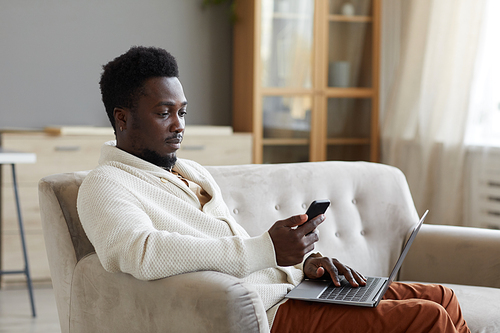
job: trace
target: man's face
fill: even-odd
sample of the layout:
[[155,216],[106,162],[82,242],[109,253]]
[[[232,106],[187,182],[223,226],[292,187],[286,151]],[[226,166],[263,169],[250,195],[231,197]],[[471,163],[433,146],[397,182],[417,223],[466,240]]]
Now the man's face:
[[155,77],[145,81],[143,90],[138,99],[134,110],[128,110],[125,130],[119,134],[117,146],[126,151],[147,161],[162,167],[171,168],[176,162],[176,152],[180,147],[185,126],[185,120],[187,101],[180,81],[174,77]]

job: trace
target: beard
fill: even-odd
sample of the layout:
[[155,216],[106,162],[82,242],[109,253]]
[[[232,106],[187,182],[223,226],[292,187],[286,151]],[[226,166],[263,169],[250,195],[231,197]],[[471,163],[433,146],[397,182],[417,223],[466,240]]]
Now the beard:
[[177,160],[177,158],[175,154],[170,155],[166,156],[162,156],[156,152],[152,150],[146,149],[144,149],[139,157],[146,161],[158,166],[166,169],[170,171],[174,166]]

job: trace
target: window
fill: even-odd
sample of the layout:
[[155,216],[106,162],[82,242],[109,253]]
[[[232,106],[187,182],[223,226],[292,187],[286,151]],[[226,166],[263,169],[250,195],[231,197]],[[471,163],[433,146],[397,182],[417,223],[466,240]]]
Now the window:
[[498,37],[498,33],[500,30],[500,1],[496,0],[487,0],[484,15],[481,37],[479,42],[474,75],[472,82],[468,125],[466,136],[466,144],[470,145],[487,146],[500,146],[500,45]]

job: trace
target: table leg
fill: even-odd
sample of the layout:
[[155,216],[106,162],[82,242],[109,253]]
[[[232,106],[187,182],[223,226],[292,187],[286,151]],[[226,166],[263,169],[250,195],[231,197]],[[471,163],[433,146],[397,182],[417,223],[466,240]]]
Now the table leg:
[[12,164],[12,171],[13,185],[16,204],[17,210],[18,220],[20,233],[22,246],[24,259],[25,264],[24,273],[27,279],[27,284],[30,298],[32,313],[33,317],[36,317],[36,313],[34,301],[32,282],[30,274],[28,261],[27,250],[25,239],[24,229],[21,212],[20,205],[15,169],[15,164]]

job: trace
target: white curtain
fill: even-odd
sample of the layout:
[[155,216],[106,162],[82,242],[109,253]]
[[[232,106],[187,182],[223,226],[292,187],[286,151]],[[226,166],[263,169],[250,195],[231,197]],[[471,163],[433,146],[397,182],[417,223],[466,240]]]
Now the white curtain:
[[469,125],[466,140],[467,144],[485,147],[490,146],[500,147],[500,35],[500,21],[498,16],[500,15],[500,0],[486,0],[484,15],[482,22],[482,30],[479,42],[474,75],[472,83],[471,96],[469,107]]
[[462,209],[464,158],[465,152],[464,139],[467,120],[470,91],[485,0],[404,0],[405,4],[401,14],[401,47],[399,51],[399,61],[394,71],[392,85],[387,88],[387,100],[382,104],[385,108],[381,124],[382,162],[399,167],[407,177],[417,209],[422,214],[426,208],[430,210],[428,223],[462,225]]
[[466,178],[464,204],[466,225],[493,228],[500,228],[500,45],[499,41],[500,23],[499,17],[500,13],[500,0],[486,0],[481,36],[480,36],[469,105],[469,116],[466,143],[468,147],[466,158]]

